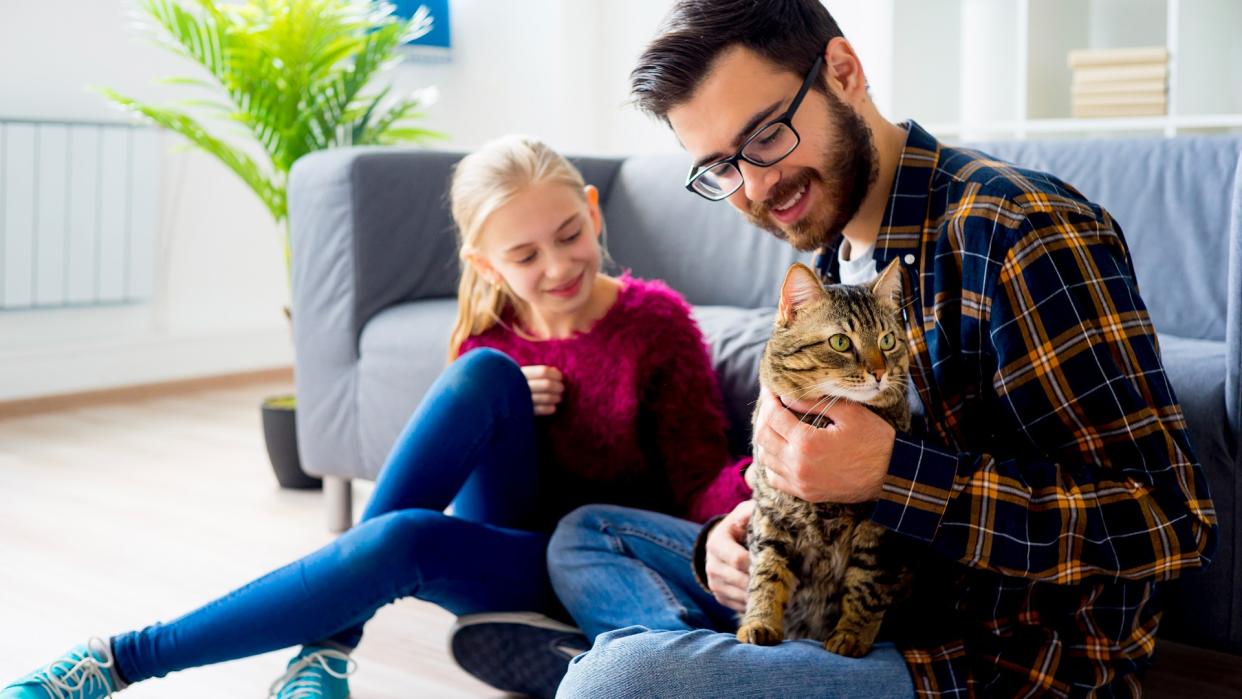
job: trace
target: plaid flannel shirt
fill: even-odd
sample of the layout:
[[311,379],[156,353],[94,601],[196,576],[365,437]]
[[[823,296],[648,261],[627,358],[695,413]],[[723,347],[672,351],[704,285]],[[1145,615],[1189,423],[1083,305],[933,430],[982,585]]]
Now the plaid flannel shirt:
[[[928,564],[916,575],[915,616],[899,642],[919,695],[1138,695],[1138,674],[1152,655],[1160,612],[1161,582],[1208,563],[1215,547],[1215,516],[1206,481],[1189,442],[1183,415],[1161,364],[1156,335],[1140,296],[1122,231],[1106,211],[1054,176],[1015,167],[977,152],[943,146],[912,122],[874,254],[879,268],[901,257],[912,379],[926,412],[922,435],[899,433],[874,520],[931,548]],[[836,277],[836,248],[822,250],[816,265],[826,278]]]

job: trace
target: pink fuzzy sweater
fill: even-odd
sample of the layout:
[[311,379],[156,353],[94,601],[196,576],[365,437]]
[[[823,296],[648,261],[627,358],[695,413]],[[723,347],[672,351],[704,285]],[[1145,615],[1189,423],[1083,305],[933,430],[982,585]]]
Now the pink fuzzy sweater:
[[516,334],[506,322],[464,341],[461,354],[478,347],[492,347],[512,357],[520,365],[550,365],[562,371],[566,390],[554,415],[537,418],[543,471],[541,485],[550,505],[565,513],[580,504],[608,503],[659,511],[700,522],[727,511],[751,495],[739,472],[744,460],[735,460],[729,455],[721,395],[706,345],[685,301],[663,283],[625,276],[615,304],[589,331],[567,339],[533,341]]

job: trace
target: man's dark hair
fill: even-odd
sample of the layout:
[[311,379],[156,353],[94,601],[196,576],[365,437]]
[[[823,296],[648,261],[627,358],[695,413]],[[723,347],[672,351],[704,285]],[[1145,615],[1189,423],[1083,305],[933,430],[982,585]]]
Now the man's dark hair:
[[[688,99],[704,78],[715,60],[723,51],[736,45],[743,46],[795,74],[804,74],[830,40],[844,35],[820,0],[678,0],[666,18],[659,34],[647,47],[631,74],[631,96],[639,108],[666,121],[669,110]],[[827,82],[821,78],[814,86],[826,93]]]

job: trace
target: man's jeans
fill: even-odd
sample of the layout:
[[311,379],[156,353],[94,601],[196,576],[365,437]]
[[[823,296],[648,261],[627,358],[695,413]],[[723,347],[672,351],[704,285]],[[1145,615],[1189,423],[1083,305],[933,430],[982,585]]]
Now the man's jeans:
[[889,643],[878,644],[865,658],[853,659],[829,653],[816,641],[787,641],[771,648],[736,642],[736,616],[697,584],[692,569],[692,549],[699,525],[665,515],[615,506],[595,505],[577,509],[561,521],[548,547],[548,566],[555,592],[595,646],[573,660],[557,696],[562,698],[741,697],[912,697],[913,685],[901,654]]

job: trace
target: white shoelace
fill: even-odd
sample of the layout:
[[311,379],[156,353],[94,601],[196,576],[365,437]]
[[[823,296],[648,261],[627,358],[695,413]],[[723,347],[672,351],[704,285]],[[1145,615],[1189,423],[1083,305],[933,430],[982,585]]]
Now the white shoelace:
[[[100,687],[107,688],[107,697],[112,697],[111,680],[107,672],[114,664],[109,643],[98,637],[91,637],[86,644],[86,656],[76,661],[63,675],[57,676],[53,671],[56,667],[70,663],[69,659],[61,659],[49,664],[45,669],[41,683],[52,699],[83,699],[87,696],[86,691],[95,687],[89,684],[92,680],[98,682]],[[101,661],[96,655],[96,644],[98,648],[98,654],[105,660]]]
[[[269,689],[269,699],[284,690],[292,690],[287,699],[314,699],[321,696],[323,689],[320,675],[315,672],[301,673],[317,663],[327,674],[339,679],[345,679],[357,671],[357,663],[345,653],[329,649],[320,649],[303,657],[288,667],[283,675],[274,682]],[[329,659],[342,660],[346,662],[346,668],[343,673],[339,673],[331,668],[328,663]]]

